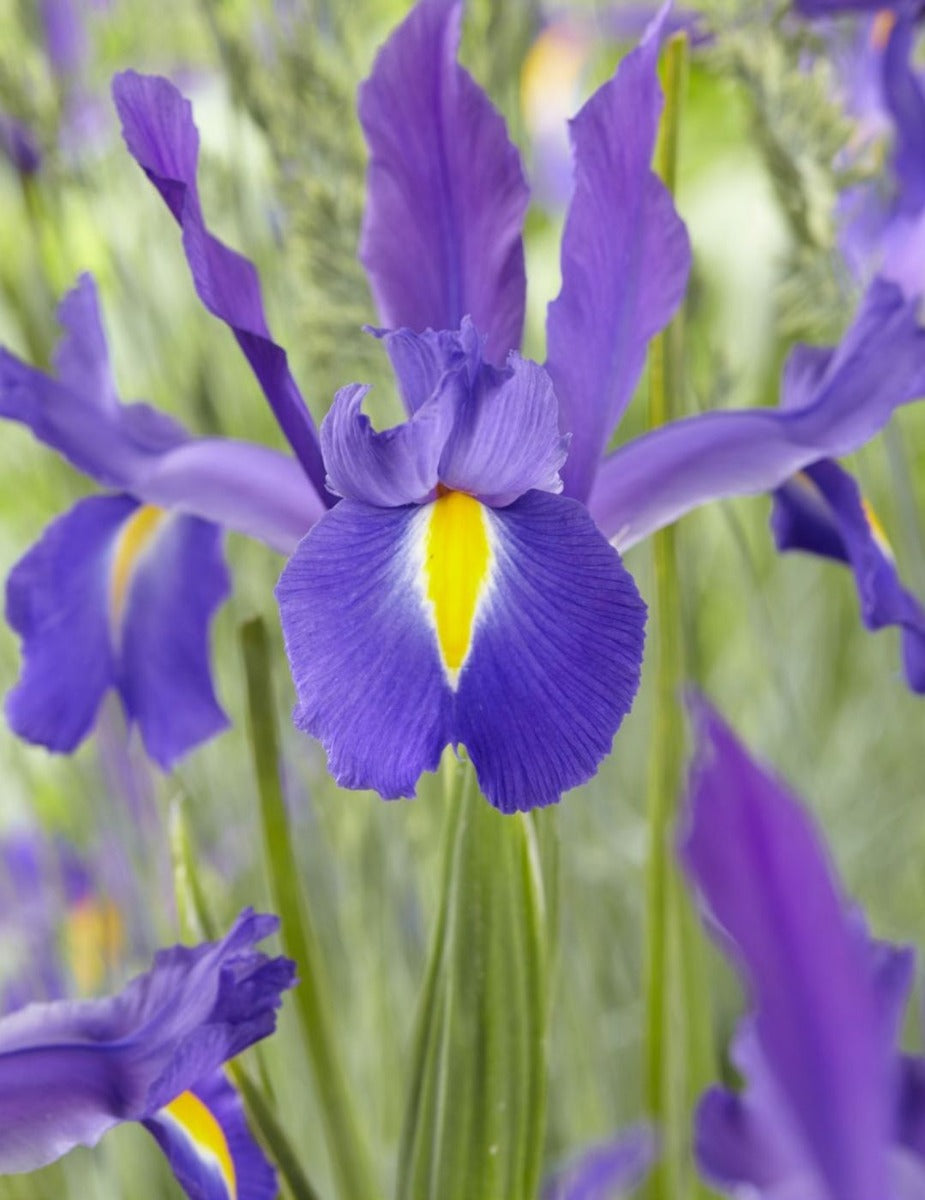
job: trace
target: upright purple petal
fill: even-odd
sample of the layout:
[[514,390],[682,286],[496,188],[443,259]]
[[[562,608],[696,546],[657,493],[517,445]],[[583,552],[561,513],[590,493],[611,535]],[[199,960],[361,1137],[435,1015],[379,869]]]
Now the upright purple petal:
[[95,283],[91,275],[85,272],[57,307],[57,319],[65,333],[54,350],[53,363],[58,380],[86,403],[97,407],[113,419],[117,419],[120,403],[110,368],[109,353]]
[[40,0],[39,7],[49,59],[57,76],[73,76],[82,70],[88,57],[88,38],[82,15],[79,11],[81,0]]
[[892,1051],[866,944],[851,918],[829,862],[810,820],[778,781],[755,765],[719,718],[703,703],[696,708],[701,751],[691,782],[689,825],[681,850],[685,866],[743,976],[755,1005],[754,1034],[773,1092],[772,1105],[794,1125],[808,1171],[818,1171],[831,1195],[842,1200],[865,1200],[888,1195],[888,1149],[892,1138],[894,1083]]
[[179,947],[159,952],[150,971],[134,980],[118,996],[97,1000],[34,1004],[0,1020],[0,1173],[28,1172],[60,1157],[78,1144],[93,1146],[110,1127],[122,1120],[144,1120],[215,1071],[230,1058],[273,1031],[282,992],[293,984],[294,964],[283,958],[269,959],[252,948],[276,929],[276,919],[244,911],[222,941],[191,948]]
[[884,426],[896,407],[925,395],[925,332],[918,323],[918,304],[906,301],[896,285],[878,278],[869,288],[857,318],[830,360],[815,389],[802,406],[784,410],[759,409],[708,413],[680,420],[632,441],[609,456],[600,470],[587,507],[601,528],[622,550],[703,503],[728,496],[770,491],[815,460],[852,453]]
[[315,425],[290,371],[286,354],[272,339],[265,319],[258,275],[252,263],[213,236],[207,229],[201,210],[197,186],[199,140],[190,105],[169,80],[128,71],[115,76],[112,87],[127,148],[155,186],[182,229],[183,243],[196,291],[206,308],[230,327],[255,374],[286,437],[320,497],[325,498],[324,473]]
[[671,197],[650,168],[662,99],[655,68],[664,9],[637,49],[624,58],[614,77],[594,94],[571,124],[575,169],[575,189],[567,217],[561,252],[562,289],[550,306],[547,321],[547,365],[560,406],[560,429],[572,435],[570,454],[563,473],[566,494],[583,501],[589,496],[600,457],[630,398],[642,370],[648,340],[667,324],[684,294],[690,265],[689,240]]
[[898,205],[900,210],[918,213],[925,205],[925,92],[915,66],[913,57],[917,23],[911,14],[903,14],[896,22],[889,37],[883,57],[882,74],[884,98],[893,121],[895,133],[893,156],[893,168],[898,185]]
[[480,88],[456,60],[462,6],[459,0],[421,0],[380,51],[371,75],[359,91],[359,114],[369,146],[368,199],[361,238],[360,257],[368,273],[382,324],[392,328],[406,326],[417,331],[458,328],[467,314],[487,336],[486,358],[499,365],[520,343],[524,318],[525,278],[521,232],[529,195],[517,151],[508,138],[503,121]]

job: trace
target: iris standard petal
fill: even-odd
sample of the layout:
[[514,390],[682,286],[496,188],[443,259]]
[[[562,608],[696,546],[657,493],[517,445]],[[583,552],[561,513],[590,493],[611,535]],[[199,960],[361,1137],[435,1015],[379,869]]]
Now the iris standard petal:
[[809,1172],[816,1171],[838,1200],[863,1200],[887,1194],[887,1157],[893,1117],[892,1052],[867,949],[845,905],[827,857],[807,816],[779,782],[756,766],[715,713],[702,703],[696,706],[700,755],[691,779],[689,825],[682,846],[683,861],[746,982],[755,1006],[755,1041],[781,1107],[799,1137]]
[[611,1200],[629,1191],[642,1180],[655,1158],[657,1150],[655,1138],[650,1127],[640,1125],[624,1132],[614,1139],[586,1150],[577,1156],[574,1162],[556,1174],[543,1189],[542,1200]]
[[466,367],[470,386],[474,384],[483,356],[483,339],[467,316],[458,330],[425,330],[422,334],[407,328],[388,330],[368,329],[374,336],[382,338],[391,362],[402,399],[408,412],[412,414],[434,394],[441,379],[447,371]]
[[283,958],[269,959],[252,948],[276,929],[277,919],[244,911],[222,942],[159,951],[152,968],[112,998],[33,1004],[0,1020],[0,1173],[28,1172],[56,1159],[77,1145],[94,1145],[108,1128],[122,1120],[144,1120],[218,1069],[222,1063],[273,1030],[282,992],[293,984],[294,964]]
[[578,503],[533,490],[503,510],[492,510],[467,494],[447,492],[428,505],[383,509],[347,499],[323,518],[301,544],[284,571],[277,589],[287,650],[298,695],[297,724],[323,741],[335,779],[348,787],[372,787],[386,797],[411,795],[422,771],[434,769],[446,743],[466,744],[486,798],[505,812],[556,802],[561,792],[589,779],[606,753],[638,687],[645,609],[628,574]]
[[897,406],[925,395],[925,331],[918,324],[917,305],[906,301],[897,286],[878,278],[867,291],[860,313],[831,359],[814,395],[802,407],[785,410],[758,409],[707,413],[677,421],[634,440],[613,453],[602,465],[589,500],[589,510],[601,528],[622,550],[708,500],[771,490],[817,459],[847,455],[882,429]]
[[600,457],[629,400],[641,372],[649,339],[667,324],[683,296],[690,267],[690,249],[687,234],[667,190],[650,169],[662,99],[655,70],[665,6],[639,46],[622,61],[614,77],[594,94],[570,126],[575,161],[575,187],[566,222],[561,251],[562,289],[550,306],[547,321],[547,365],[560,405],[560,430],[573,436],[563,474],[565,493],[583,501],[588,497]]
[[58,321],[65,332],[53,355],[53,364],[57,376],[62,383],[88,404],[95,405],[115,418],[120,406],[110,367],[108,349],[93,277],[85,273],[79,277],[76,285],[63,299],[57,309]]
[[117,687],[129,721],[137,721],[147,752],[165,769],[192,747],[224,727],[226,720],[214,697],[209,670],[208,629],[214,611],[228,593],[229,582],[220,547],[221,531],[210,523],[140,504],[131,497],[119,495],[83,499],[68,514],[52,523],[36,546],[14,567],[7,584],[7,619],[22,639],[24,664],[20,681],[7,698],[7,717],[18,736],[64,753],[73,750],[92,729],[100,702],[108,687]]
[[321,499],[325,498],[323,465],[315,425],[290,371],[285,351],[272,340],[265,318],[258,275],[252,263],[213,236],[207,229],[201,210],[197,187],[199,139],[190,104],[167,79],[128,71],[114,76],[112,90],[127,148],[159,192],[182,230],[183,244],[197,293],[208,311],[229,326],[253,370],[283,432]]
[[475,386],[462,388],[456,404],[455,420],[440,462],[440,480],[447,488],[471,493],[496,508],[505,506],[532,488],[556,493],[563,489],[559,473],[568,452],[568,439],[558,432],[557,403],[548,374],[539,365],[512,353],[503,372],[482,364]]
[[914,11],[909,7],[897,17],[889,36],[882,60],[882,82],[884,98],[894,123],[893,168],[898,186],[898,207],[900,211],[919,213],[925,204],[925,95],[914,61],[914,46],[916,34],[916,21]]
[[190,1200],[273,1200],[277,1195],[276,1174],[248,1128],[240,1098],[221,1070],[217,1071],[178,1096],[143,1122],[166,1156],[174,1173]]
[[23,667],[19,682],[6,699],[6,712],[11,728],[21,737],[60,752],[72,751],[92,728],[102,696],[116,681],[116,668],[109,616],[110,560],[119,531],[138,505],[127,496],[85,498],[49,526],[37,544],[15,565],[7,581],[6,616],[11,626],[22,639]]
[[127,545],[134,529],[124,528],[117,552],[135,559],[120,569],[132,576],[125,581],[124,611],[119,619],[117,670],[117,684],[129,721],[137,723],[147,754],[166,771],[189,750],[225,729],[229,723],[215,696],[210,670],[209,629],[213,615],[230,593],[230,580],[222,552],[222,531],[212,523],[143,506],[133,517],[136,528],[152,514],[156,525],[138,529],[136,545]]
[[925,609],[917,598],[901,584],[891,547],[883,530],[852,476],[834,461],[824,460],[810,465],[775,492],[771,523],[778,550],[803,550],[846,563],[854,573],[863,623],[873,631],[894,624],[902,629],[903,650],[909,686],[916,691],[925,691],[925,673],[917,669],[925,659]]
[[419,502],[427,498],[437,485],[440,459],[454,419],[454,408],[437,392],[415,409],[407,422],[380,432],[374,431],[370,419],[362,411],[362,403],[369,389],[365,385],[353,384],[339,390],[321,428],[321,439],[329,490],[340,496],[386,507]]
[[369,147],[368,194],[359,254],[368,274],[382,323],[390,328],[456,329],[467,314],[487,336],[486,358],[498,364],[520,344],[524,319],[525,277],[521,232],[528,201],[528,191],[517,150],[509,140],[502,118],[456,58],[462,4],[457,0],[421,0],[378,53],[370,78],[360,88],[358,109]]

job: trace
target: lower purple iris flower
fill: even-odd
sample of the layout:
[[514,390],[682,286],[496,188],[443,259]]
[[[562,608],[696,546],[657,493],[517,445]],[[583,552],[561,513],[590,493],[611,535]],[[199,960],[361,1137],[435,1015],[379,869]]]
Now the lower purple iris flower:
[[268,1200],[277,1193],[274,1173],[248,1131],[239,1098],[222,1074],[223,1064],[274,1030],[282,992],[294,984],[294,965],[285,958],[268,958],[253,947],[275,931],[277,920],[248,911],[240,915],[223,941],[159,952],[150,971],[131,981],[121,993],[106,999],[35,1003],[0,1018],[0,1173],[28,1172],[51,1162],[78,1145],[93,1146],[108,1129],[123,1121],[140,1121],[154,1135],[191,1200]]
[[699,756],[692,775],[687,829],[681,849],[683,862],[721,943],[741,975],[753,1007],[733,1046],[733,1062],[747,1082],[743,1093],[715,1087],[703,1097],[697,1117],[695,1144],[699,1163],[707,1179],[728,1194],[775,1200],[912,1200],[925,1195],[925,1060],[905,1057],[896,1048],[900,1022],[913,980],[913,952],[872,941],[861,917],[844,896],[821,840],[806,813],[780,782],[754,762],[715,713],[698,702]]

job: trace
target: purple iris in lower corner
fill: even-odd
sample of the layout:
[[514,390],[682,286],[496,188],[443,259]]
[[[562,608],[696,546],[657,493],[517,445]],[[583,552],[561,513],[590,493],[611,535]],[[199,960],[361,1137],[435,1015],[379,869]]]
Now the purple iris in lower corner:
[[154,1135],[188,1195],[199,1200],[269,1200],[276,1195],[275,1173],[250,1135],[239,1097],[223,1075],[223,1064],[274,1030],[282,992],[294,984],[294,964],[282,957],[268,958],[253,947],[277,929],[277,919],[246,910],[222,941],[160,951],[151,969],[128,984],[119,994],[106,999],[35,1003],[0,1018],[0,1174],[28,1172],[57,1159],[78,1145],[92,1146],[113,1126],[123,1121],[140,1121]]
[[616,553],[710,499],[772,490],[819,459],[849,453],[879,432],[897,406],[925,395],[925,338],[912,303],[895,284],[875,277],[839,348],[796,353],[825,356],[825,366],[782,410],[716,411],[681,420],[605,453],[641,375],[649,339],[667,324],[683,298],[690,266],[689,240],[669,194],[650,168],[662,100],[655,67],[666,11],[570,124],[575,178],[561,250],[562,289],[548,309],[546,366],[519,358],[526,287],[522,231],[529,195],[518,153],[487,96],[456,60],[462,5],[456,0],[421,0],[383,46],[359,96],[359,115],[369,147],[368,194],[360,247],[408,420],[377,434],[362,411],[364,389],[355,384],[340,391],[311,454],[301,452],[281,349],[255,333],[232,265],[215,265],[196,190],[196,131],[189,105],[167,80],[126,72],[112,85],[127,145],[179,223],[195,287],[208,309],[232,327],[322,501],[277,590],[298,701],[298,725],[322,739],[339,782],[407,796],[447,743],[465,743],[487,798],[506,812],[548,803],[594,774],[634,696],[639,676],[644,608]]
[[701,702],[696,705],[699,756],[692,773],[687,827],[681,857],[723,948],[729,953],[746,986],[753,1009],[733,1045],[733,1062],[747,1084],[741,1093],[718,1087],[704,1095],[697,1115],[695,1142],[700,1168],[709,1181],[729,1195],[781,1200],[916,1200],[925,1195],[925,1059],[904,1056],[895,1046],[913,979],[913,952],[871,940],[860,913],[845,899],[821,839],[800,804],[775,777],[755,763],[716,714]]

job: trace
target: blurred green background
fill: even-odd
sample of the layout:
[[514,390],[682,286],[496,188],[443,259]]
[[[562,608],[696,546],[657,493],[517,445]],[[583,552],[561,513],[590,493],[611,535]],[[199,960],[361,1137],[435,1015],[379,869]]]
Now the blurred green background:
[[[221,433],[283,446],[271,415],[228,331],[203,310],[194,294],[173,221],[122,146],[107,89],[113,71],[130,66],[169,73],[191,97],[202,136],[202,202],[212,230],[259,264],[270,326],[285,348],[315,417],[321,419],[337,386],[357,379],[376,383],[385,413],[395,398],[380,350],[359,328],[376,317],[355,257],[365,159],[352,99],[378,44],[408,5],[388,0],[350,3],[160,0],[87,3],[88,60],[80,78],[61,81],[50,71],[35,3],[0,0],[0,108],[30,121],[46,153],[41,170],[26,181],[0,158],[0,344],[45,366],[56,336],[54,305],[83,269],[98,279],[120,395],[163,407],[197,433]],[[433,921],[443,800],[433,781],[424,781],[418,800],[385,804],[372,794],[339,791],[327,777],[321,749],[291,727],[292,692],[271,593],[282,564],[269,550],[231,534],[226,543],[236,586],[213,627],[216,682],[233,727],[165,777],[147,765],[111,699],[100,716],[100,736],[66,759],[24,744],[0,724],[0,833],[34,823],[67,836],[92,858],[119,843],[140,910],[125,922],[139,933],[106,959],[110,987],[144,964],[154,944],[177,940],[167,833],[169,808],[182,798],[211,910],[223,925],[245,904],[268,905],[244,715],[238,627],[254,613],[267,617],[275,640],[275,689],[283,736],[286,781],[304,887],[327,952],[350,1073],[384,1183],[393,1172],[404,1101],[402,1085],[428,934]],[[786,776],[817,813],[844,877],[880,936],[915,942],[925,926],[925,773],[922,769],[923,704],[902,685],[896,633],[864,633],[849,572],[817,560],[775,554],[767,526],[769,499],[758,497],[712,507],[683,519],[678,535],[689,678],[708,693],[754,749]],[[790,85],[795,48],[745,17],[748,5],[711,5],[738,18],[718,44],[694,57],[683,119],[678,206],[692,233],[696,267],[685,318],[689,371],[682,403],[687,410],[776,403],[780,363],[793,337],[837,338],[856,302],[834,255],[830,214],[835,188],[824,157],[843,130],[827,105],[825,72]],[[561,932],[551,1044],[548,1162],[640,1117],[646,781],[652,713],[650,672],[601,774],[541,819],[559,823]],[[925,412],[907,411],[852,464],[891,538],[907,582],[925,592]],[[17,426],[0,426],[0,574],[5,575],[49,521],[93,487]],[[141,1128],[123,1126],[92,1153],[81,1151],[29,1179],[0,1180],[0,1197],[173,1196],[179,1191]],[[504,110],[529,166],[533,144],[522,104],[521,69],[544,15],[532,0],[502,6],[474,0],[467,21],[464,59]],[[259,1056],[284,1125],[322,1188],[329,1172],[310,1085],[289,1010]],[[561,213],[535,208],[528,223],[529,353],[542,360],[545,305],[556,294]],[[583,65],[569,93],[578,103],[611,68],[622,49],[610,34],[611,4],[558,7],[584,31]],[[716,967],[715,1013],[723,1045],[742,1007],[726,967]],[[7,691],[19,673],[18,641],[4,624],[0,628],[0,690]],[[798,240],[787,202],[801,188],[814,221],[812,241]],[[626,556],[644,596],[651,595],[651,548],[643,543]],[[816,98],[821,128],[789,130],[781,116]],[[90,133],[66,132],[75,95],[91,103]],[[794,177],[761,132],[763,116],[791,147]],[[0,979],[15,959],[8,921],[0,933]],[[620,441],[643,428],[644,406],[636,404],[617,436]]]

